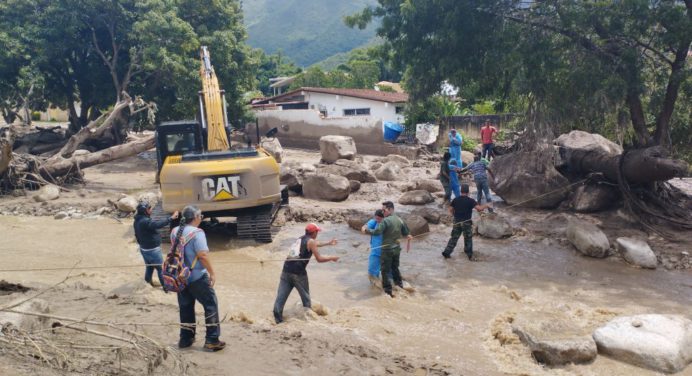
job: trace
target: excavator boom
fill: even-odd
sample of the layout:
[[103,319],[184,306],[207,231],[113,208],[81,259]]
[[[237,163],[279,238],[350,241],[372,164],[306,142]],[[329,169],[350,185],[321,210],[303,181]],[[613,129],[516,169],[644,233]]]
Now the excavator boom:
[[202,89],[200,100],[200,104],[203,124],[207,129],[207,151],[223,151],[231,149],[226,131],[226,123],[225,102],[223,92],[219,87],[218,81],[210,61],[210,57],[207,47],[203,46],[201,52],[201,60],[200,75],[202,82]]

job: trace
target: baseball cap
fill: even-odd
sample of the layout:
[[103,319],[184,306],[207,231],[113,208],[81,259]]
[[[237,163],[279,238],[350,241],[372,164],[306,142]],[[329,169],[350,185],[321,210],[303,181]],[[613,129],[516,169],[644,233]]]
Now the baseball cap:
[[311,223],[306,226],[305,231],[311,233],[317,232],[321,231],[321,228],[316,225],[317,224]]

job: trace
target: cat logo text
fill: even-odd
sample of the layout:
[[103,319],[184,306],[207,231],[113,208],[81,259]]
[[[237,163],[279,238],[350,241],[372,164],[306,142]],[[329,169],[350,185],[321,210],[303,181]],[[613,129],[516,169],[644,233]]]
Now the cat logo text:
[[216,176],[202,179],[201,183],[202,187],[202,196],[205,201],[223,201],[236,199],[239,195],[238,183],[241,177],[236,175],[237,176]]

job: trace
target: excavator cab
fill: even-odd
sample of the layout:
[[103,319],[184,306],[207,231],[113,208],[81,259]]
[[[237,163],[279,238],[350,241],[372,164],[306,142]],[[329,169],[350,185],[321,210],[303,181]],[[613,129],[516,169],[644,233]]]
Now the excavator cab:
[[204,150],[203,137],[199,123],[192,121],[172,121],[170,122],[164,122],[157,126],[156,131],[156,148],[157,154],[158,172],[160,172],[167,157],[170,156],[181,156],[188,153],[200,153]]

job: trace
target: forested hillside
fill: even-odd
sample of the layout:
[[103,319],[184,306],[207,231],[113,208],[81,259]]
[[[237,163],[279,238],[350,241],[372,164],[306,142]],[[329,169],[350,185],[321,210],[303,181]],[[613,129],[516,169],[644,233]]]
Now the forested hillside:
[[300,66],[305,67],[338,53],[349,51],[365,44],[374,37],[374,24],[364,30],[350,29],[343,24],[343,17],[361,10],[364,6],[376,4],[375,0],[245,0],[242,4],[249,37],[247,42],[253,47],[261,48],[270,54],[280,51]]

